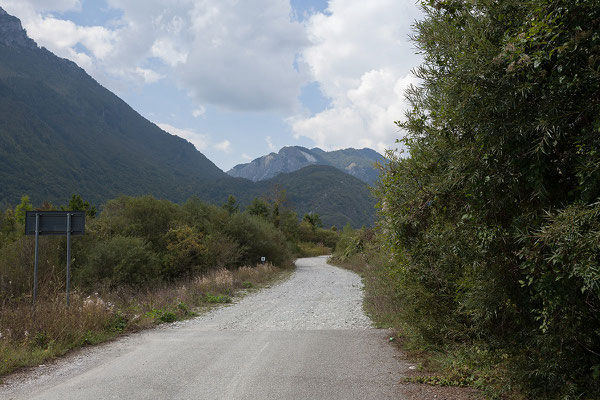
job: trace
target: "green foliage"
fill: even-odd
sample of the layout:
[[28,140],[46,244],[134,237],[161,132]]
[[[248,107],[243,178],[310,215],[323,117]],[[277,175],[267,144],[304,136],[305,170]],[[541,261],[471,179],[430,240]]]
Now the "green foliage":
[[238,242],[223,232],[215,231],[205,237],[204,243],[207,249],[206,258],[206,266],[214,268],[223,268],[240,265],[243,254],[243,249]]
[[17,205],[15,209],[14,216],[16,220],[19,224],[23,224],[25,223],[26,211],[32,211],[33,207],[30,202],[29,197],[30,196],[25,195],[21,197],[21,201],[19,205]]
[[129,321],[127,317],[119,312],[115,312],[108,320],[105,326],[106,329],[111,332],[123,332],[127,327]]
[[240,245],[241,255],[240,263],[247,265],[253,265],[261,261],[261,257],[265,257],[270,262],[276,265],[285,265],[291,257],[288,248],[285,237],[281,231],[275,228],[272,224],[260,217],[241,213],[233,215],[224,227],[224,233],[234,240]]
[[17,236],[17,226],[18,226],[15,214],[12,209],[8,208],[4,213],[0,214],[0,250],[4,244],[16,240]]
[[349,222],[356,227],[373,225],[375,211],[374,206],[375,202],[366,184],[359,180],[332,167],[317,165],[306,167],[292,173],[280,174],[270,180],[257,182],[257,185],[266,187],[273,186],[279,186],[286,189],[287,199],[299,215],[313,212],[319,214],[324,226],[329,226],[333,225],[342,226]]
[[204,297],[204,301],[208,303],[216,304],[221,303],[231,303],[232,301],[231,297],[226,295],[216,295],[206,294]]
[[313,257],[331,254],[331,248],[325,246],[321,243],[301,242],[297,245],[299,250],[298,252],[300,257]]
[[138,286],[155,280],[160,277],[160,262],[157,256],[143,239],[134,237],[115,236],[105,241],[99,242],[90,249],[86,264],[77,271],[79,279],[85,284],[90,285],[97,282],[106,282],[112,285],[121,285]]
[[206,260],[208,256],[208,249],[204,242],[204,235],[189,226],[184,226],[167,231],[166,236],[167,246],[166,261],[163,276],[169,280],[198,275],[203,272],[205,272]]
[[318,228],[322,228],[323,225],[320,216],[316,213],[311,213],[304,214],[303,221],[306,222],[311,225],[314,229]]
[[96,216],[97,211],[95,206],[91,205],[88,201],[84,201],[80,195],[72,195],[68,205],[65,207],[61,207],[62,210],[69,211],[85,211],[87,216],[92,218]]
[[159,309],[154,309],[146,313],[146,316],[152,319],[157,323],[168,323],[177,321],[178,317],[175,313],[169,310]]
[[338,242],[339,236],[336,231],[334,231],[327,229],[317,228],[305,221],[303,221],[298,227],[298,237],[301,242],[309,242],[317,244],[321,244],[325,246],[330,248],[334,248]]
[[236,203],[236,199],[233,195],[229,195],[227,200],[222,206],[223,210],[224,209],[231,215],[238,212],[239,211],[239,207]]
[[166,234],[170,229],[178,224],[180,217],[180,208],[175,204],[166,200],[158,200],[151,196],[133,197],[123,196],[117,199],[108,201],[105,205],[102,214],[102,219],[99,223],[100,234],[104,236],[110,236],[115,234],[140,237],[149,242],[156,251],[161,252],[166,248]]
[[267,202],[259,198],[254,198],[251,204],[246,207],[246,212],[250,214],[262,217],[266,219],[270,218],[270,211],[269,206]]
[[[408,134],[403,141],[410,157],[389,153],[376,194],[380,201],[381,223],[387,247],[395,262],[386,272],[398,292],[398,312],[414,339],[426,346],[483,340],[518,366],[509,371],[514,382],[531,397],[592,397],[600,394],[600,380],[594,378],[600,359],[598,204],[600,190],[600,9],[595,2],[572,0],[549,1],[429,1],[424,4],[426,18],[416,24],[416,42],[425,59],[416,72],[422,83],[407,92],[412,108],[400,125]],[[347,250],[359,246],[343,235],[340,245]]]

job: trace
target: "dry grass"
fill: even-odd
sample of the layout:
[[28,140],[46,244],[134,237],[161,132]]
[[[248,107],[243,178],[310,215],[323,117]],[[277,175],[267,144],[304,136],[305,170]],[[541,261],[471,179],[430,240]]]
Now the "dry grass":
[[140,330],[159,323],[174,321],[191,317],[211,304],[230,302],[233,295],[240,290],[256,287],[277,280],[285,271],[267,263],[251,267],[242,267],[235,270],[219,269],[197,278],[175,284],[149,288],[142,291],[129,289],[103,290],[88,296],[76,291],[72,292],[70,308],[66,308],[64,292],[40,293],[35,310],[29,302],[22,301],[4,305],[0,311],[0,378],[20,368],[39,364],[47,360],[64,354],[72,349],[109,340],[125,332]]

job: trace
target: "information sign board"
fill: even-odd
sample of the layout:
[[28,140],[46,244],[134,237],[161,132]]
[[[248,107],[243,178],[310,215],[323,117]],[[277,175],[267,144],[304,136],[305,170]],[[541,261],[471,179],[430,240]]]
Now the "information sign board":
[[71,222],[70,220],[71,235],[81,235],[85,233],[85,211],[26,211],[25,235],[36,235],[36,215],[39,215],[39,235],[66,235],[67,231],[67,214],[70,214]]

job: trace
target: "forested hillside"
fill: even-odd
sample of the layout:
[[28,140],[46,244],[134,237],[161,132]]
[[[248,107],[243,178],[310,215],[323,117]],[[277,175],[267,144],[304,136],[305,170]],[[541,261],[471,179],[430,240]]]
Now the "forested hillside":
[[224,173],[184,139],[168,134],[141,116],[119,98],[100,85],[75,64],[65,59],[61,59],[27,39],[16,18],[5,14],[0,16],[0,25],[7,26],[10,22],[13,29],[4,31],[4,39],[0,44],[0,178],[2,185],[0,202],[17,203],[21,195],[29,194],[34,202],[63,200],[73,193],[78,193],[95,204],[120,194],[150,194],[182,201],[197,191],[196,187],[204,181],[225,177]]

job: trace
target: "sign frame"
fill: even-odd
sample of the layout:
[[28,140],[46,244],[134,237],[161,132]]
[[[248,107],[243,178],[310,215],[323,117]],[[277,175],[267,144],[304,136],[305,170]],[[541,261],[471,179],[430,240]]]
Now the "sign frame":
[[66,296],[66,305],[69,306],[71,252],[71,235],[83,235],[85,232],[85,211],[26,211],[25,222],[25,235],[35,235],[34,281],[33,284],[33,304],[35,304],[37,297],[38,269],[39,239],[40,235],[67,235]]

